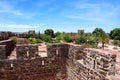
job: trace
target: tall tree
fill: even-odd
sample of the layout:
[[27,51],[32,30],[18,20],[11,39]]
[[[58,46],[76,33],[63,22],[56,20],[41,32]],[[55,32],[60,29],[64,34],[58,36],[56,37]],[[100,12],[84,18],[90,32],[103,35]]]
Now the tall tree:
[[105,40],[106,42],[106,36],[105,38],[106,35],[104,31],[102,30],[104,29],[99,28],[95,28],[95,29],[92,33],[95,37],[95,39],[98,46],[99,41],[100,42],[102,42],[102,46],[104,49]]
[[41,35],[39,30],[38,35],[38,39],[41,39]]
[[120,28],[116,28],[112,30],[109,35],[110,35],[111,38],[116,40],[120,40]]
[[93,35],[97,37],[101,37],[105,35],[105,31],[104,33],[103,29],[99,28],[95,28],[95,29],[92,33]]
[[44,32],[44,34],[49,35],[52,37],[54,37],[54,31],[51,29],[46,29]]

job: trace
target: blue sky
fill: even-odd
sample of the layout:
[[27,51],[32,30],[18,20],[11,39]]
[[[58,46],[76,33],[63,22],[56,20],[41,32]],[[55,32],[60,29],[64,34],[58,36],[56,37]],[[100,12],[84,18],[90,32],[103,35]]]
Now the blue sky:
[[120,17],[120,4],[119,6],[120,0],[0,0],[0,31],[7,31],[20,32],[24,32],[30,30],[34,30],[44,32],[45,29],[52,29],[56,32],[57,31],[73,32],[77,32],[78,29],[84,29],[86,33],[87,32],[91,32],[97,27],[102,28],[105,32],[109,32],[111,30],[115,28],[119,28],[120,26],[120,21],[119,23]]

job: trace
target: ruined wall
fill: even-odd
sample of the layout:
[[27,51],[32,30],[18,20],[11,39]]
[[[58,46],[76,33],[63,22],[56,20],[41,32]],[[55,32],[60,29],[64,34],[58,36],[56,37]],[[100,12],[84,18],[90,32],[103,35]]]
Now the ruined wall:
[[[11,53],[12,50],[13,52],[14,46],[15,46],[13,41],[10,39],[8,40],[6,40],[0,41],[0,45],[5,45],[6,46],[5,49],[6,47],[5,51],[6,51],[5,57],[6,59],[8,55],[9,56]],[[3,53],[3,51],[0,52],[1,53]]]
[[17,58],[31,58],[37,56],[38,50],[38,45],[33,45],[29,44],[31,45],[25,44],[26,45],[23,44],[21,45],[16,45],[16,48]]
[[48,57],[59,57],[68,58],[69,45],[67,44],[49,44],[47,47],[47,51]]
[[[50,57],[31,56],[30,58],[29,58],[25,56],[19,54],[24,54],[28,50],[29,52],[29,48],[33,51],[35,51],[30,54],[30,55],[35,53],[37,50],[35,44],[31,49],[31,45],[27,46],[25,46],[21,45],[17,46],[16,51],[19,53],[16,55],[20,55],[17,57],[20,59],[12,60],[5,60],[5,59],[0,61],[0,80],[66,80],[67,76],[66,75],[66,60],[65,56],[66,57],[65,53],[67,54],[68,50],[67,52],[68,47],[67,49],[66,45],[61,45],[57,47],[52,50],[54,46],[55,45],[48,45],[48,53]],[[56,53],[55,51],[54,53],[54,49],[56,51],[57,48],[57,51],[59,47],[59,52]],[[21,52],[22,51],[24,52]],[[59,55],[56,55],[57,54]],[[53,56],[50,56],[51,55]]]
[[107,78],[111,75],[114,75],[115,73],[115,67],[116,55],[112,55],[108,53],[101,52],[97,50],[93,49],[84,49],[83,51],[82,47],[78,46],[70,46],[69,53],[69,59],[67,61],[67,69],[68,79],[66,80],[109,80],[109,78]]
[[56,80],[60,78],[62,80],[63,77],[63,80],[65,80],[66,75],[65,77],[65,75],[60,75],[63,73],[62,70],[64,65],[59,62],[58,63],[59,59],[52,60],[49,58],[34,58],[36,59],[31,59],[21,60],[17,59],[19,60],[6,60],[0,61],[0,80]]
[[0,60],[3,59],[7,58],[6,57],[6,45],[0,45]]
[[13,36],[13,33],[8,31],[9,32],[7,32],[3,31],[5,32],[0,32],[0,42],[2,40],[6,40]]
[[[67,69],[66,69],[66,60],[68,59],[68,53],[69,53],[69,45],[68,44],[54,44],[54,45],[49,45],[47,46],[47,54],[49,58],[53,59],[54,60],[55,59],[55,61],[57,60],[57,61],[60,65],[58,65],[62,67],[61,69],[59,69],[60,72],[58,73],[58,75],[61,75],[61,77],[57,77],[58,78],[57,80],[66,80],[67,79],[67,73],[66,72]],[[56,59],[55,59],[56,58]],[[62,78],[63,77],[63,78]]]
[[[0,60],[0,80],[110,80],[109,77],[110,76],[115,74],[115,67],[116,55],[112,55],[108,53],[99,51],[94,49],[84,49],[83,47],[79,46],[64,44],[49,44],[51,45],[47,45],[47,53],[48,57],[41,57],[37,55],[38,56],[33,55],[38,51],[37,45],[17,45],[16,48],[18,59],[12,60],[8,60],[6,59]],[[28,50],[28,54],[27,52]],[[30,56],[27,56],[28,55]]]

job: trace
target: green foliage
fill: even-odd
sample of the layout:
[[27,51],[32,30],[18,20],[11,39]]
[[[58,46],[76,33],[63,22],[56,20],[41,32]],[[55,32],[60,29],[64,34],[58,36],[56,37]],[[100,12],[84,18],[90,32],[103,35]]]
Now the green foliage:
[[65,43],[66,42],[72,42],[72,38],[69,36],[64,36]]
[[80,38],[74,43],[79,44],[83,44],[87,42],[87,40],[83,37]]
[[113,43],[114,45],[119,46],[120,45],[120,41],[118,40],[114,40]]
[[44,34],[49,35],[52,37],[54,36],[54,31],[51,29],[46,29],[44,32]]
[[36,44],[36,39],[34,38],[28,38],[29,43],[32,44]]
[[62,36],[60,35],[58,36],[56,36],[56,42],[58,42],[58,43],[62,40]]
[[41,38],[40,30],[37,35],[38,39],[42,39]]
[[51,37],[50,35],[43,35],[42,39],[44,39],[42,40],[48,43],[51,43],[52,42]]
[[109,35],[110,35],[111,38],[116,40],[120,40],[120,28],[116,28],[112,30]]
[[108,42],[108,38],[105,33],[101,28],[96,28],[92,33],[92,34],[94,37],[94,39],[96,43],[101,42],[104,49],[104,44]]
[[62,43],[60,42],[65,40],[64,39],[65,34],[63,33],[57,32],[56,34],[56,38],[55,36],[56,40],[54,40],[58,43]]
[[95,43],[95,41],[93,40],[89,40],[88,39],[87,44],[92,45],[96,44]]
[[27,39],[32,37],[29,32],[27,35]]
[[55,35],[58,36],[62,34],[63,33],[57,32],[56,31]]
[[36,39],[36,43],[39,44],[37,43],[42,43],[42,40],[40,39]]
[[42,43],[42,40],[40,39],[32,38],[28,38],[29,43],[31,44],[35,44]]
[[105,32],[100,28],[95,28],[95,30],[91,33],[96,37],[101,37],[105,35]]

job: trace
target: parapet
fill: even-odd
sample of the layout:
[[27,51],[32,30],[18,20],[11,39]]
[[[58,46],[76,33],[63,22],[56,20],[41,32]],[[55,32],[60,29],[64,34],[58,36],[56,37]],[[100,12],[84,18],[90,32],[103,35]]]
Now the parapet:
[[16,50],[17,58],[20,59],[18,58],[22,59],[26,58],[30,58],[34,57],[38,55],[38,45],[31,44],[33,45],[29,44],[24,44],[20,45],[16,45]]

